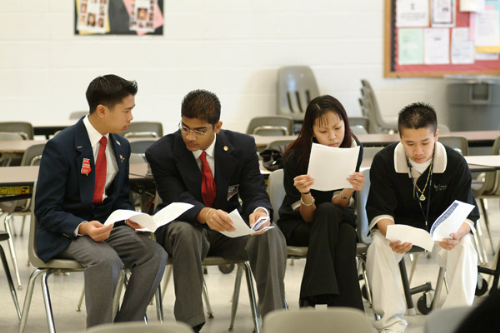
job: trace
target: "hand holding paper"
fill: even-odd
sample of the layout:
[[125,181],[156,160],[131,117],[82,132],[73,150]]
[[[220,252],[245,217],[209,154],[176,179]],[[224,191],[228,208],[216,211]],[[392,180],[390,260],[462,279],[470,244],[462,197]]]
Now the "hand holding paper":
[[113,212],[104,223],[104,225],[109,225],[119,221],[130,220],[143,226],[145,228],[139,229],[134,229],[137,231],[154,232],[158,228],[172,221],[189,209],[193,207],[193,205],[185,203],[174,202],[160,210],[152,217],[148,214],[130,210],[124,210],[120,209]]
[[387,229],[386,238],[392,241],[410,242],[414,245],[421,247],[431,252],[435,241],[441,241],[446,238],[450,238],[450,234],[456,233],[474,207],[473,205],[455,200],[435,221],[429,234],[426,230],[405,225],[389,225]]
[[247,225],[242,218],[237,209],[236,209],[227,215],[233,223],[234,231],[221,231],[221,233],[228,237],[234,238],[253,234],[257,232],[264,232],[275,227],[273,226],[262,227],[268,218],[267,216],[259,218],[255,223],[252,228]]
[[311,176],[314,180],[314,184],[310,187],[313,189],[323,191],[328,191],[343,188],[352,188],[351,184],[347,179],[355,171],[360,147],[348,148],[341,148],[329,147],[324,145],[313,143],[312,145],[311,152],[307,174]]

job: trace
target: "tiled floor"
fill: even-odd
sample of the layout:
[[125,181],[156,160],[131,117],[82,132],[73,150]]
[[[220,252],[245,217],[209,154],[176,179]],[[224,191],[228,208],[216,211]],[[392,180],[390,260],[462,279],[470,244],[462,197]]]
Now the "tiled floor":
[[[56,274],[49,278],[50,291],[56,325],[58,332],[85,332],[85,308],[80,313],[75,310],[82,290],[83,282],[83,273],[74,273],[69,275]],[[235,275],[234,271],[230,274],[222,274],[217,267],[208,267],[208,273],[205,277],[209,292],[210,300],[214,313],[214,319],[208,319],[202,332],[213,333],[227,331],[230,323],[231,300]],[[19,325],[3,270],[0,270],[0,308],[2,309],[0,317],[0,332],[5,333],[18,332]],[[48,332],[45,312],[41,293],[40,283],[36,283],[35,289],[27,325],[25,332]],[[306,260],[295,260],[293,266],[289,261],[285,280],[288,303],[292,309],[298,308],[298,299],[300,283],[304,266]],[[28,279],[34,267],[27,266],[27,256],[28,236],[16,237],[15,242],[21,273],[23,288],[17,292],[22,307]],[[246,285],[242,283],[239,307],[233,332],[252,332],[253,326]],[[418,261],[418,265],[412,285],[430,281],[434,284],[437,277],[438,267],[432,259],[421,256]],[[496,222],[500,216],[500,212],[498,200],[490,200],[489,215],[492,222],[492,231],[494,235],[496,245],[500,235],[500,225]],[[406,316],[409,323],[406,333],[422,333],[426,316],[418,314],[414,316]],[[174,320],[173,313],[174,298],[172,284],[167,289],[164,301],[164,311],[166,320]],[[152,320],[156,320],[155,306],[150,306],[148,310],[148,317]],[[367,302],[365,302],[366,316],[372,321],[373,315]],[[8,254],[7,242],[3,242],[2,246]],[[20,220],[15,220],[18,230],[20,226]],[[490,263],[492,262],[492,255],[488,250]],[[414,302],[420,296],[414,295]],[[480,302],[481,298],[476,298],[476,302]],[[487,243],[487,250],[491,249]]]

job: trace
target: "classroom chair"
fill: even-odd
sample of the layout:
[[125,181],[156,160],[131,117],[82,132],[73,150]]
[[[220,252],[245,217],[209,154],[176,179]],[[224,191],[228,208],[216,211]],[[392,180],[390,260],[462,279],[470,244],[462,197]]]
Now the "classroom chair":
[[302,121],[306,112],[307,106],[312,99],[319,96],[319,91],[314,74],[309,66],[288,66],[287,67],[283,67],[278,70],[278,114],[292,117],[296,121]]
[[24,140],[33,140],[34,136],[34,130],[32,124],[28,122],[0,122],[0,132],[11,132],[18,133],[22,136]]
[[386,121],[382,116],[375,93],[368,80],[363,79],[361,80],[362,86],[361,90],[362,96],[360,102],[364,115],[368,117],[370,122],[370,126],[369,133],[393,133],[397,132],[397,120]]
[[78,120],[83,117],[89,114],[89,111],[75,111],[70,113],[69,118],[71,120]]
[[[22,133],[14,132],[0,132],[0,141],[17,141],[24,140],[24,137],[20,134]],[[19,163],[19,158],[13,158],[11,154],[0,154],[0,167],[3,167],[10,166],[14,160],[17,160],[17,163]]]
[[457,136],[441,135],[441,128],[440,130],[440,134],[438,138],[438,141],[445,145],[450,147],[454,149],[462,155],[465,156],[469,155],[468,146],[468,139],[462,136]]
[[252,118],[247,128],[247,134],[254,134],[267,136],[271,136],[292,135],[294,126],[293,119],[289,116],[266,116],[262,117],[256,117]]
[[[14,216],[23,216],[23,222],[21,228],[20,236],[22,237],[26,216],[30,215],[31,199],[24,199],[26,200],[21,200],[5,202],[0,202],[0,208],[7,214],[4,220],[5,231],[10,235],[8,242],[15,273],[19,290],[22,286],[20,279],[19,271],[16,253],[12,238],[12,237],[17,236],[14,226],[12,223]],[[45,143],[30,146],[26,150],[21,161],[21,166],[32,166],[40,164],[42,153],[45,147]]]
[[346,333],[369,333],[373,332],[372,326],[363,312],[357,309],[341,307],[333,307],[335,308],[319,309],[279,310],[268,314],[264,319],[264,333],[297,333],[310,332],[333,333],[339,332]]
[[150,323],[146,324],[142,322],[133,322],[121,323],[107,324],[95,326],[86,331],[89,333],[134,333],[138,332],[151,333],[193,333],[193,330],[186,324],[181,322],[169,321],[171,322],[157,323]]
[[[10,292],[13,299],[16,310],[19,320],[21,320],[21,312],[19,304],[15,287],[13,282],[5,253],[2,246],[0,244],[0,255],[1,259],[9,286]],[[0,231],[0,241],[4,241],[9,239],[10,237],[8,233],[3,231]]]
[[369,118],[364,116],[360,116],[362,117],[348,117],[349,123],[351,130],[355,135],[362,134],[368,134],[369,128]]

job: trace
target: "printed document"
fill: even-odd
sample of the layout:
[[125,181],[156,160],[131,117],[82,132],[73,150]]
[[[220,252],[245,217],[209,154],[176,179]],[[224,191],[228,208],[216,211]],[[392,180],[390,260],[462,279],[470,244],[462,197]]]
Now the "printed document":
[[425,249],[430,252],[434,245],[434,241],[441,241],[446,238],[450,238],[449,234],[457,232],[460,227],[474,207],[473,205],[456,200],[434,221],[430,234],[424,229],[412,227],[407,225],[389,225],[387,229],[386,238],[392,241],[400,241],[403,243],[408,242]]
[[145,228],[137,229],[135,231],[153,232],[158,228],[173,221],[174,220],[185,212],[193,207],[193,204],[174,202],[165,207],[152,216],[148,214],[131,210],[126,210],[120,209],[115,211],[109,216],[104,225],[112,224],[119,221],[130,220],[143,226]]
[[261,227],[265,223],[268,218],[267,216],[259,218],[251,229],[242,218],[237,209],[236,209],[227,215],[233,223],[234,231],[221,231],[221,233],[228,237],[234,238],[254,234],[252,233],[266,231],[275,227],[273,226]]
[[322,191],[328,191],[343,188],[353,188],[347,179],[351,174],[355,172],[360,147],[348,148],[343,148],[331,147],[319,144],[313,143],[312,146],[307,174],[311,176],[314,180],[311,189]]
[[399,27],[427,27],[429,24],[429,0],[397,0],[396,5],[397,9],[396,14],[396,25],[399,29]]
[[413,29],[398,29],[398,65],[410,65],[423,64],[424,58],[423,35],[423,29],[419,28]]
[[469,28],[453,28],[452,31],[451,57],[452,64],[474,64],[475,48],[473,41],[469,39]]
[[427,64],[449,64],[450,52],[450,32],[448,28],[429,28],[424,30],[424,40],[425,44],[424,63]]

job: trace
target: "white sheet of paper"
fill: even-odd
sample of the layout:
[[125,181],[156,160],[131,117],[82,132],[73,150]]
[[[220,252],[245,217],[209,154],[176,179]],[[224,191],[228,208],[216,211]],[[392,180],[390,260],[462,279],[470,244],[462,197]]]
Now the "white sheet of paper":
[[499,12],[496,10],[485,10],[476,14],[475,25],[475,42],[476,46],[500,46],[499,29],[500,24],[499,19]]
[[434,245],[434,241],[426,230],[409,226],[407,225],[397,224],[395,225],[390,225],[387,227],[386,238],[392,241],[400,241],[403,243],[408,242],[425,249],[430,252]]
[[399,29],[399,27],[427,27],[429,24],[429,4],[428,0],[397,0],[396,7],[397,7],[396,20],[396,25]]
[[352,186],[347,179],[349,175],[355,172],[360,147],[348,148],[343,148],[329,147],[324,145],[313,143],[312,146],[307,174],[311,176],[314,180],[314,184],[310,187],[315,190],[326,191],[343,188],[351,188]]
[[153,217],[148,214],[131,210],[126,210],[120,209],[113,212],[104,223],[105,226],[116,222],[130,219],[131,220],[145,227],[135,231],[141,231],[154,232],[158,228],[173,221],[179,216],[194,206],[192,204],[177,202],[173,202],[156,213]]
[[485,0],[460,0],[460,11],[463,12],[476,12],[483,11],[484,9],[485,4]]
[[456,200],[435,220],[431,229],[430,234],[433,240],[437,241],[441,241],[445,238],[450,238],[450,234],[454,233],[458,230],[474,207],[473,205]]
[[[242,218],[237,208],[228,214],[228,218],[229,217],[233,223],[234,231],[221,231],[222,234],[228,237],[233,238],[250,235],[257,231],[251,229],[245,222]],[[270,226],[268,227],[262,228],[258,230],[259,232],[268,230],[274,228],[274,226]]]
[[450,60],[449,61],[450,47],[449,48],[450,40],[450,36],[448,28],[429,28],[424,30],[424,64],[449,64]]
[[469,38],[469,28],[453,28],[452,31],[451,57],[452,64],[473,64],[475,55],[475,47],[473,42]]

